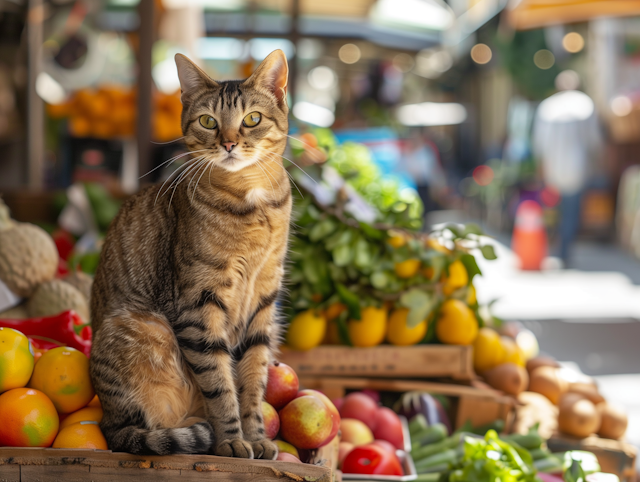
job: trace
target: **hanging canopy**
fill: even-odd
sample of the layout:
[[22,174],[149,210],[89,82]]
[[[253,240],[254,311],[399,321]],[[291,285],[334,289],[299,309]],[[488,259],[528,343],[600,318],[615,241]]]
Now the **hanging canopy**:
[[543,27],[551,25],[571,23],[586,21],[593,18],[604,16],[627,16],[640,15],[640,0],[514,0],[509,6],[506,12],[510,25],[519,30],[523,30]]

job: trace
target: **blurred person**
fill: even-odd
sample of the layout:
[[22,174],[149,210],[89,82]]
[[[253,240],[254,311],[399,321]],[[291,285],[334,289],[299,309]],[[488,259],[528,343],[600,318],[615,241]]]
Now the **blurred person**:
[[560,239],[559,256],[566,267],[569,260],[570,248],[579,230],[582,194],[593,170],[602,146],[602,138],[593,100],[586,94],[578,90],[580,81],[577,73],[565,70],[556,77],[556,88],[560,91],[541,102],[535,114],[532,138],[534,156],[540,161],[543,180],[547,186],[556,189],[560,196],[560,220],[559,231]]
[[416,185],[416,189],[423,203],[425,214],[431,211],[438,209],[437,196],[438,190],[445,187],[445,179],[444,174],[440,165],[439,156],[437,148],[433,143],[423,137],[419,132],[415,131],[406,144],[406,149],[403,153],[399,167],[410,175]]

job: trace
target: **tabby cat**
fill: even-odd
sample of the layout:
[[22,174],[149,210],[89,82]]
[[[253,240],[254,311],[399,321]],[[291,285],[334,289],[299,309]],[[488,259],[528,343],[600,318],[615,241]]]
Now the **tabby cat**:
[[100,426],[111,450],[143,454],[211,454],[249,458],[275,459],[277,446],[265,437],[261,407],[269,365],[279,336],[275,304],[283,279],[292,201],[289,180],[280,159],[285,147],[288,127],[286,97],[288,66],[283,52],[274,50],[247,80],[216,82],[183,55],[175,56],[182,90],[182,129],[193,158],[172,185],[147,187],[125,202],[108,230],[93,286],[91,309],[94,339],[90,362],[92,380],[105,414]]

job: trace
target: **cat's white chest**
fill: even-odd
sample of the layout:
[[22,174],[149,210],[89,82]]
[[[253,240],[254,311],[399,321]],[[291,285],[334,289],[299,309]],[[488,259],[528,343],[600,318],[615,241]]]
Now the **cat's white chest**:
[[245,200],[249,203],[254,204],[258,203],[267,199],[268,191],[263,188],[255,188],[247,191],[245,196]]

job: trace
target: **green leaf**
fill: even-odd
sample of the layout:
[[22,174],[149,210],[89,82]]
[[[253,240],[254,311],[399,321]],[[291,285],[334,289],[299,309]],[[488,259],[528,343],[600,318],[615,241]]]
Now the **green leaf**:
[[463,234],[458,226],[454,224],[447,224],[444,229],[446,229],[450,231],[456,238],[462,238]]
[[314,225],[309,234],[309,238],[312,242],[316,242],[326,237],[334,232],[337,227],[336,222],[331,218],[326,218]]
[[470,283],[472,281],[474,276],[482,274],[478,266],[474,256],[470,254],[464,254],[459,258],[465,267],[467,271]]
[[352,238],[352,231],[348,229],[343,230],[339,230],[335,233],[325,240],[325,246],[327,250],[331,251],[337,247],[341,245],[349,244]]
[[337,284],[336,289],[343,303],[347,306],[349,314],[349,318],[357,320],[361,320],[360,304],[359,297],[354,293],[341,284]]
[[383,289],[387,286],[388,280],[388,279],[387,275],[383,272],[377,271],[379,272],[374,272],[370,277],[371,284],[376,288],[379,289]]
[[410,310],[407,319],[407,325],[409,328],[413,328],[428,317],[435,305],[435,298],[432,294],[416,289],[412,289],[403,294],[400,299],[400,304]]
[[368,224],[363,222],[360,222],[360,227],[363,233],[369,237],[378,240],[383,238],[384,236],[384,232],[379,230]]
[[369,245],[363,237],[359,237],[355,245],[355,259],[354,261],[356,266],[364,270],[371,268],[371,257]]
[[494,247],[491,245],[485,245],[480,248],[482,254],[485,259],[489,260],[493,260],[497,259],[497,255],[495,253]]
[[463,237],[465,237],[470,234],[478,235],[482,235],[484,233],[483,232],[480,226],[474,223],[468,223],[467,225],[466,223],[463,233]]
[[335,265],[340,267],[347,266],[352,260],[354,255],[354,251],[349,244],[343,244],[336,247],[332,252],[333,257]]
[[352,346],[352,342],[351,342],[349,334],[347,321],[349,313],[346,311],[339,315],[339,316],[335,321],[338,326],[338,332],[340,339],[343,343],[347,345]]

